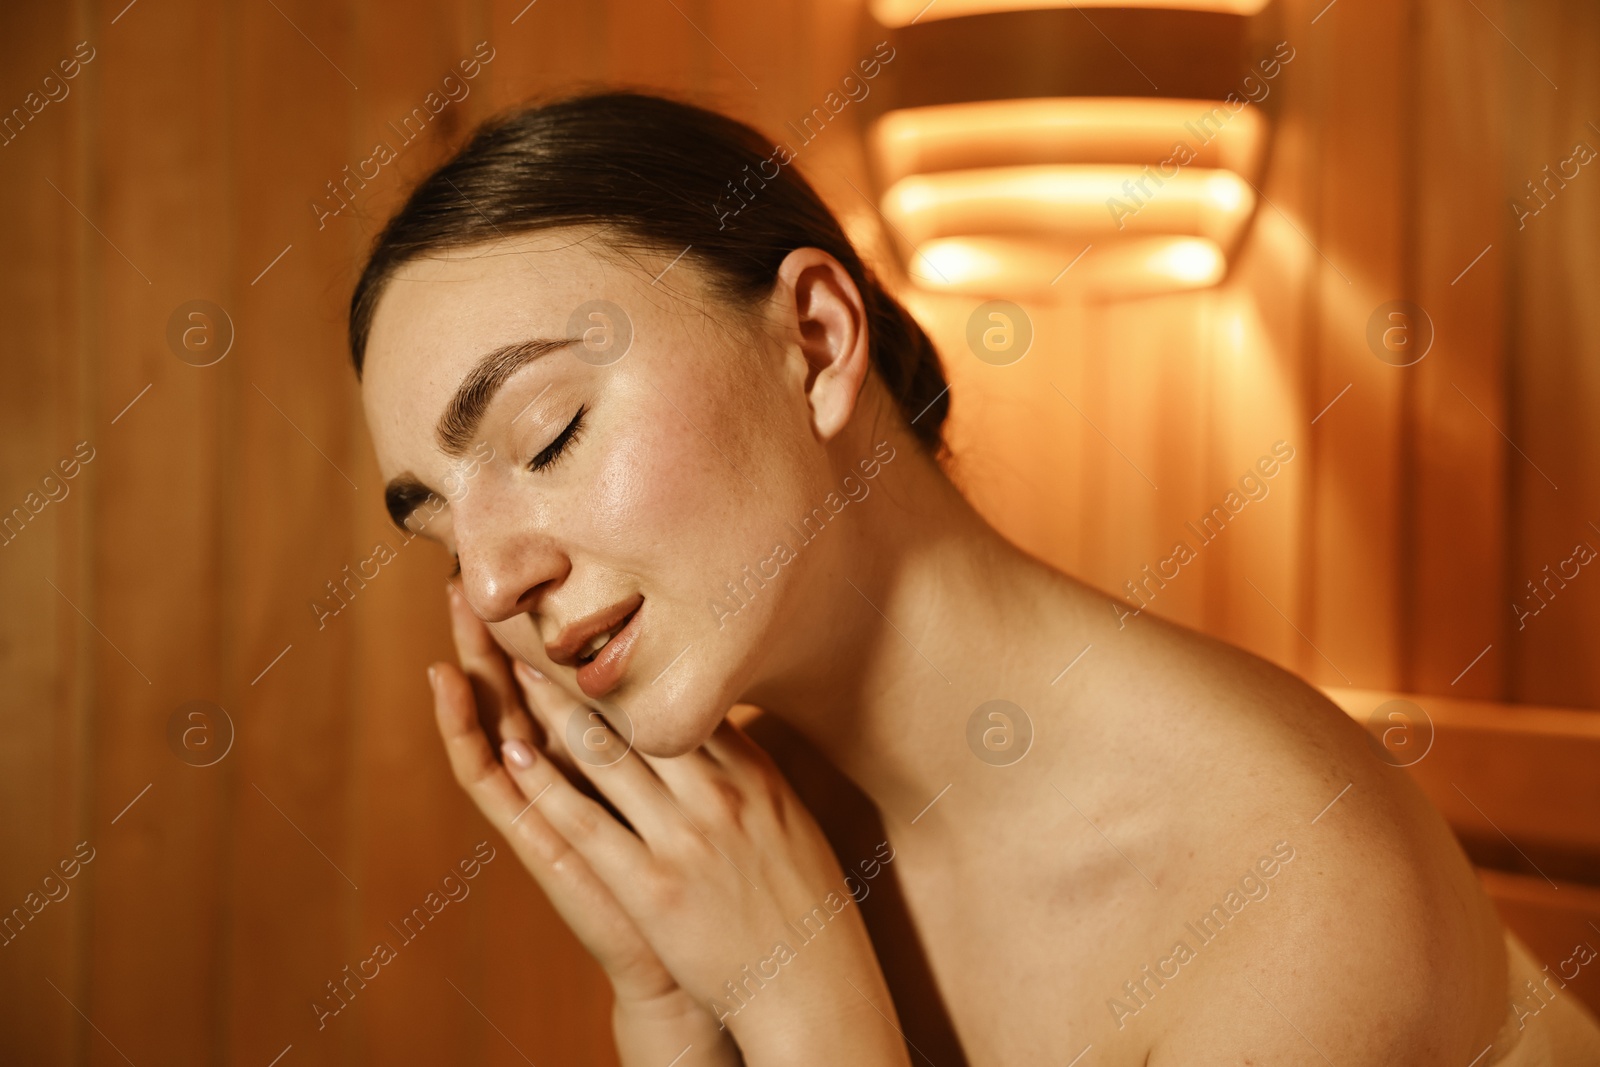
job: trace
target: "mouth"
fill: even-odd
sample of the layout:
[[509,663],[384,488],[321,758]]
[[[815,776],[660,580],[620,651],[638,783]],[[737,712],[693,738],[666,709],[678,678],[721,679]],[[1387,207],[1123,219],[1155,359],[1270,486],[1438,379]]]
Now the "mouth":
[[640,619],[644,598],[636,594],[567,627],[557,640],[546,645],[546,651],[552,661],[575,669],[578,686],[590,699],[596,699],[613,689],[620,681],[642,627]]
[[618,624],[596,634],[579,650],[574,658],[575,665],[580,668],[592,663],[617,635],[623,631],[637,613],[637,607],[630,611]]
[[579,666],[580,657],[585,661],[591,660],[627,623],[643,602],[642,594],[634,594],[566,625],[554,639],[546,642],[545,651],[552,662],[569,667]]
[[618,686],[643,628],[642,616],[645,603],[641,597],[637,605],[613,627],[590,638],[575,661],[578,666],[578,687],[584,695],[595,701]]

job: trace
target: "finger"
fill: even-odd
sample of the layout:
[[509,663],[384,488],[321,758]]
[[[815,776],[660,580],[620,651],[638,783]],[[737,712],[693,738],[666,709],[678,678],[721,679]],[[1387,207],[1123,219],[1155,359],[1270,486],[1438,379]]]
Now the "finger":
[[434,692],[436,720],[455,779],[487,819],[509,839],[515,838],[530,849],[541,867],[553,866],[569,854],[572,846],[537,813],[530,811],[531,803],[497,756],[473,703],[475,698],[470,679],[459,668],[442,662],[429,669]]
[[580,762],[590,767],[609,765],[617,759],[630,740],[607,728],[604,720],[596,717],[593,708],[526,661],[518,660],[511,665],[525,705],[546,734],[545,752],[581,783],[586,782],[589,776],[577,766]]
[[[541,752],[552,761],[578,790],[600,804],[631,831],[637,832],[637,828],[590,779],[573,755],[567,729],[569,722],[573,728],[573,735],[581,740],[593,735],[586,734],[587,705],[578,700],[524,660],[516,659],[512,663],[513,673],[522,695],[523,704],[530,711],[544,738]],[[591,763],[601,758],[585,750],[585,755]],[[612,734],[607,740],[616,745],[617,740]]]
[[542,747],[559,762],[575,771],[571,750],[563,728],[571,711],[580,706],[580,702],[526,661],[518,659],[512,662],[513,675],[525,706],[543,731],[545,742]]
[[536,800],[537,810],[558,833],[578,852],[605,885],[624,903],[647,878],[655,863],[644,841],[625,827],[599,803],[582,793],[546,758],[521,739],[509,739],[502,749],[506,768],[521,791]]
[[651,769],[682,814],[699,826],[699,815],[724,811],[735,793],[742,792],[740,779],[735,776],[702,745],[679,756],[669,757],[650,756],[635,750],[635,754]]
[[[573,741],[581,745],[586,737],[594,739],[598,745],[614,744],[617,739],[613,732],[609,737],[589,732],[587,718],[571,723],[570,716],[574,710],[588,707],[552,679],[524,660],[513,661],[513,672],[521,690],[525,704],[547,733],[545,751],[575,771],[577,759],[572,752]],[[678,782],[685,783],[714,767],[715,761],[700,748],[679,757],[654,757],[637,753],[671,792]],[[586,763],[592,765],[612,762],[608,755],[597,752],[584,754]],[[567,737],[569,723],[574,737]],[[622,743],[627,744],[630,739],[622,738]]]
[[[674,801],[651,767],[631,747],[631,738],[621,737],[595,709],[574,698],[553,681],[522,662],[513,668],[528,706],[543,718],[551,738],[560,737],[571,759],[570,768],[602,796],[609,806],[649,843],[661,844],[665,835],[680,828],[672,816]],[[580,791],[591,792],[580,784]]]
[[553,906],[623,992],[649,990],[672,982],[615,896],[584,859],[531,802],[494,753],[473,709],[471,681],[454,665],[436,664],[430,671],[438,725],[454,775],[482,814],[505,838],[549,898]]
[[539,729],[523,707],[505,655],[454,583],[446,583],[453,638],[461,666],[471,681],[478,715],[494,748],[510,736],[538,742],[543,740]]

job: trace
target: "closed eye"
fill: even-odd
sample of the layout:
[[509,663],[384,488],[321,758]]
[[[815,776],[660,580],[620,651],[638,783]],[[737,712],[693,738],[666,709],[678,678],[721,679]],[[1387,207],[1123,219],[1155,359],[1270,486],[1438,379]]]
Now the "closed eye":
[[579,435],[582,428],[582,421],[586,411],[586,406],[580,406],[578,411],[558,436],[529,462],[528,468],[533,471],[542,471],[552,466]]

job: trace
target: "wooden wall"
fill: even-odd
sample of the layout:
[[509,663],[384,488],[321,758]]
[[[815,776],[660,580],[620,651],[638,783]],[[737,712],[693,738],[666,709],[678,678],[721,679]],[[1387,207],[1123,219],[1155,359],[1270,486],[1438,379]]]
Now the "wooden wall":
[[[774,130],[813,107],[869,48],[855,0],[536,0],[227,3],[76,2],[0,9],[0,110],[69,87],[0,145],[0,434],[0,510],[21,504],[81,441],[94,457],[1,549],[0,908],[20,906],[64,860],[93,856],[0,951],[0,1060],[33,1063],[611,1063],[605,984],[505,850],[320,1031],[311,1004],[490,833],[450,783],[431,728],[422,665],[446,652],[440,552],[410,548],[319,629],[311,603],[389,533],[342,339],[343,308],[361,248],[409,183],[483,114],[529,95],[596,81],[668,88]],[[1263,207],[1228,285],[1208,293],[1111,305],[1037,306],[1035,352],[1008,369],[970,359],[961,340],[971,300],[911,298],[946,350],[954,385],[957,476],[995,521],[1030,549],[1111,590],[1154,561],[1277,439],[1293,443],[1297,458],[1152,607],[1240,643],[1324,683],[1587,706],[1600,703],[1600,669],[1586,653],[1600,618],[1600,581],[1584,572],[1519,634],[1509,603],[1521,585],[1597,531],[1595,243],[1600,180],[1586,168],[1519,232],[1508,197],[1581,138],[1600,147],[1596,14],[1578,1],[1377,4],[1291,1],[1284,19],[1293,46]],[[322,226],[312,206],[483,40],[495,51],[470,90]],[[858,140],[842,125],[810,146],[802,163],[864,240],[882,245]],[[1427,307],[1439,337],[1421,365],[1399,370],[1376,361],[1363,338],[1373,308],[1400,296]],[[166,339],[173,310],[193,299],[219,304],[236,332],[227,357],[206,368],[180,361]],[[176,759],[167,737],[174,709],[196,699],[225,708],[236,734],[226,758],[203,768]],[[81,41],[94,51],[72,80],[44,85]]]
[[[1286,0],[1280,34],[1296,51],[1273,86],[1279,111],[1259,212],[1226,284],[1208,292],[1102,305],[1029,306],[1043,352],[1001,369],[967,357],[959,337],[973,301],[924,295],[914,304],[950,341],[959,450],[969,491],[1016,541],[1107,590],[1118,591],[1186,539],[1200,557],[1158,593],[1150,608],[1248,647],[1323,684],[1590,707],[1600,704],[1592,637],[1600,630],[1600,587],[1584,570],[1519,630],[1513,601],[1584,539],[1600,549],[1600,443],[1594,413],[1600,400],[1600,305],[1593,281],[1600,266],[1600,185],[1585,167],[1519,232],[1511,202],[1546,164],[1566,160],[1579,140],[1600,151],[1599,18],[1589,5],[1412,1],[1396,4]],[[1422,305],[1435,328],[1432,349],[1416,366],[1395,367],[1376,358],[1366,342],[1367,321],[1382,304],[1400,298]],[[1218,504],[1252,462],[1281,438],[1297,456],[1215,541],[1203,546],[1184,526]]]

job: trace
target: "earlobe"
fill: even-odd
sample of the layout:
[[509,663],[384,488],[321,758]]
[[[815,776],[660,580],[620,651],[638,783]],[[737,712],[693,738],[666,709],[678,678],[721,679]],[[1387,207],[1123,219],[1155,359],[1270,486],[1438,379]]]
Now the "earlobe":
[[870,366],[870,341],[862,294],[844,267],[831,255],[817,248],[802,248],[791,252],[780,266],[778,291],[786,296],[785,317],[791,319],[799,350],[807,364],[806,395],[814,431],[820,440],[829,441],[849,423]]

